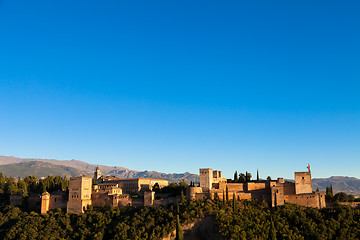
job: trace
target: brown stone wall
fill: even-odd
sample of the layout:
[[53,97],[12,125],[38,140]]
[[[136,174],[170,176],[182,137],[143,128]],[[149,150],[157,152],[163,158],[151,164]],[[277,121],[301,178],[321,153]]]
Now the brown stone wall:
[[273,186],[275,187],[271,187],[271,207],[280,206],[284,205],[284,193],[283,186]]
[[187,190],[186,195],[189,200],[194,200],[196,198],[196,194],[198,193],[202,193],[202,188],[200,187],[188,187]]
[[229,191],[244,191],[244,183],[230,183],[220,182],[219,185],[219,189],[222,190],[226,190],[226,186],[227,186]]
[[62,209],[66,209],[67,208],[68,196],[67,192],[64,191],[64,192],[51,193],[50,195],[49,210],[58,209],[58,208]]
[[130,195],[126,194],[123,194],[119,195],[115,195],[114,198],[116,198],[116,205],[114,201],[114,206],[118,206],[122,207],[127,206],[131,206],[131,202],[132,203]]
[[295,194],[295,183],[285,183],[283,184],[284,190],[284,195],[288,195]]
[[131,200],[129,195],[127,194],[116,194],[110,195],[107,193],[93,193],[92,196],[92,205],[96,207],[101,207],[102,203],[103,202],[104,202],[106,207],[108,207],[111,205],[115,207],[120,206],[127,206],[131,205]]
[[256,199],[260,201],[265,201],[269,203],[270,203],[271,199],[271,193],[270,188],[265,188],[267,189],[262,189],[250,191],[251,197],[252,199]]
[[266,187],[266,183],[261,183],[251,182],[247,182],[246,185],[246,191],[250,191],[254,190],[265,189]]
[[286,203],[287,202],[304,206],[308,207],[321,208],[326,207],[325,196],[325,194],[323,193],[313,193],[311,194],[289,195],[284,195],[284,199]]
[[28,198],[28,201],[29,209],[33,211],[40,211],[41,209],[41,196],[38,194],[30,194]]

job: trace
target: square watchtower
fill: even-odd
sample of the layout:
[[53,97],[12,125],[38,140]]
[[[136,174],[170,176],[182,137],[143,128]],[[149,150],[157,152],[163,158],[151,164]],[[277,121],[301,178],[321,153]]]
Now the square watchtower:
[[70,178],[69,189],[69,199],[67,205],[67,212],[82,213],[86,210],[88,206],[92,204],[91,198],[92,188],[92,178],[88,177],[80,176],[82,177],[72,177]]
[[295,194],[305,194],[312,193],[312,187],[311,172],[295,172]]

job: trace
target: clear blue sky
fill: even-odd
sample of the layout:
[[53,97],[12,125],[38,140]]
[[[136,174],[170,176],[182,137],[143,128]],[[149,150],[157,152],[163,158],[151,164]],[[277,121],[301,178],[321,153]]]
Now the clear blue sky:
[[235,170],[242,172],[249,171],[255,175],[258,168],[262,177],[270,176],[292,178],[294,171],[305,171],[308,163],[312,166],[313,177],[325,177],[336,175],[360,176],[360,1],[116,1],[34,1],[0,0],[0,155],[64,159],[76,159],[96,164],[115,165],[137,170],[154,170],[164,172],[189,172],[198,173],[198,169],[206,167],[222,170],[226,177],[232,177]]

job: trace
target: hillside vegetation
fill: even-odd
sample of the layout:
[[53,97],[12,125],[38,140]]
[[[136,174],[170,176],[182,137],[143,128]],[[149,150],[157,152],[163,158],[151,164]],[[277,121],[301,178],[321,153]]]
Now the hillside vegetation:
[[[273,240],[282,239],[320,240],[325,239],[342,239],[347,240],[360,238],[360,210],[339,206],[327,209],[317,209],[301,207],[290,204],[273,209],[269,208],[266,203],[254,201],[232,201],[228,202],[218,201],[200,200],[196,201],[182,201],[178,207],[171,205],[164,207],[125,208],[96,208],[91,207],[83,214],[65,214],[60,209],[43,215],[32,212],[25,212],[18,208],[10,206],[0,206],[0,234],[3,239],[99,239],[161,239],[173,231],[176,226],[176,219],[178,214],[181,224],[197,221],[208,215],[215,220],[215,226],[211,225],[211,231],[224,239],[269,239]],[[199,237],[194,239],[203,239]]]

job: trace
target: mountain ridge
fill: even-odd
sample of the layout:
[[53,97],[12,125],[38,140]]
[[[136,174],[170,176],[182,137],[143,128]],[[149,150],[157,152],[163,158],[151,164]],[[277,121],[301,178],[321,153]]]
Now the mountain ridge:
[[[104,165],[97,165],[78,160],[64,160],[50,159],[28,158],[19,158],[12,156],[0,156],[0,171],[5,175],[16,177],[21,177],[23,170],[28,170],[25,172],[32,173],[27,169],[23,168],[24,163],[39,162],[43,162],[57,166],[62,166],[59,168],[63,168],[63,173],[62,175],[66,174],[68,176],[79,176],[80,174],[92,177],[96,167],[99,167],[103,175],[107,175],[114,176],[122,178],[157,178],[164,179],[168,180],[172,182],[180,182],[183,178],[186,182],[190,183],[190,181],[197,182],[199,181],[199,176],[188,172],[182,173],[164,173],[153,171],[140,171],[132,170],[127,168],[116,166],[113,167]],[[35,175],[38,177],[45,177],[49,174],[49,169],[54,168],[49,165],[46,165],[46,169],[43,169],[44,174],[41,174],[41,172],[36,172],[33,174],[28,175]],[[57,167],[57,173],[61,172]],[[71,168],[71,170],[66,169],[65,167]],[[14,170],[19,167],[19,171]],[[74,169],[81,171],[79,172],[75,171]]]

